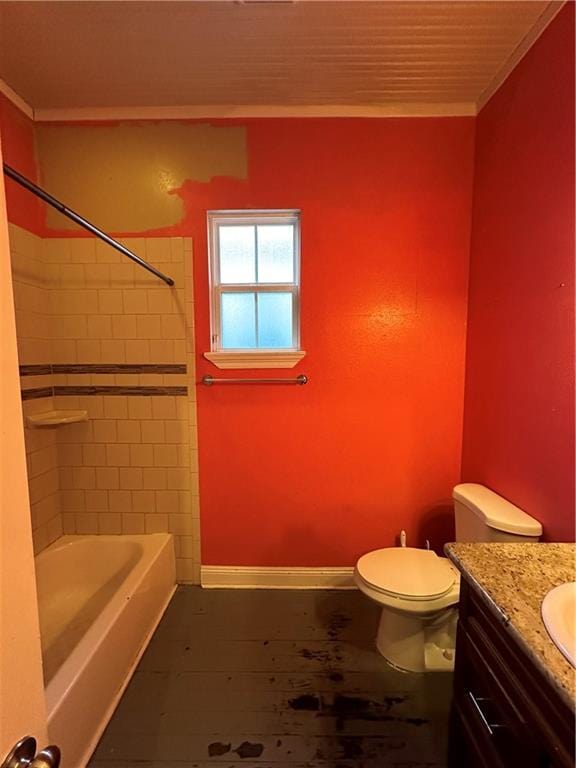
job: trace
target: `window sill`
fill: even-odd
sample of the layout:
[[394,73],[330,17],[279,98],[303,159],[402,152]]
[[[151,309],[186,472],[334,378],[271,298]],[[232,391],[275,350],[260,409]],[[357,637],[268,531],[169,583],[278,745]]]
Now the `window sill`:
[[286,350],[277,352],[236,352],[232,351],[228,352],[205,352],[203,356],[219,369],[261,369],[284,368],[292,368],[303,359],[306,353],[303,351]]

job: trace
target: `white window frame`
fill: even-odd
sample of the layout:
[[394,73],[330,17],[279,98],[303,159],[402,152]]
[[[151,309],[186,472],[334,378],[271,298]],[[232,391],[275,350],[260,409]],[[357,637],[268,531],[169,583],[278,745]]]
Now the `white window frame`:
[[[221,210],[207,211],[210,294],[210,328],[211,350],[203,355],[219,368],[284,368],[293,367],[306,355],[300,348],[300,211],[295,209],[283,210],[251,210]],[[220,226],[243,225],[257,226],[259,224],[289,224],[294,226],[294,278],[292,283],[221,283],[218,234]],[[221,295],[228,292],[238,293],[279,292],[292,294],[292,338],[294,346],[289,348],[257,349],[221,349]]]

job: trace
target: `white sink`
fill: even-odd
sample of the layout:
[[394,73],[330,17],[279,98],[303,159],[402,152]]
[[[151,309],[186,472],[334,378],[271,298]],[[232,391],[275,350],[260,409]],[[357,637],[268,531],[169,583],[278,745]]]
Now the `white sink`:
[[544,598],[541,609],[543,621],[550,636],[555,644],[572,666],[576,667],[576,582],[568,582],[552,589]]

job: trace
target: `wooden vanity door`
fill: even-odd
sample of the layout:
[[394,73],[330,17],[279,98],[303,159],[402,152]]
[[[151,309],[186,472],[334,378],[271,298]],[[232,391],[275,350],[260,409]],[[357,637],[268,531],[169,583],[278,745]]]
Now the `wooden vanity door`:
[[508,634],[464,578],[461,586],[453,704],[449,748],[448,768],[573,768],[574,715],[529,658]]

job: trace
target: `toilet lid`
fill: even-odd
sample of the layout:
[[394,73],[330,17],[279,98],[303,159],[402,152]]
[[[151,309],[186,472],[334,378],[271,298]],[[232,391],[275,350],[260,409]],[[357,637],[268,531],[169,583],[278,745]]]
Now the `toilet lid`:
[[457,578],[447,559],[439,557],[433,551],[408,547],[396,547],[376,550],[361,557],[357,564],[357,572],[367,584],[378,590],[407,599],[430,599],[444,595],[451,589]]

